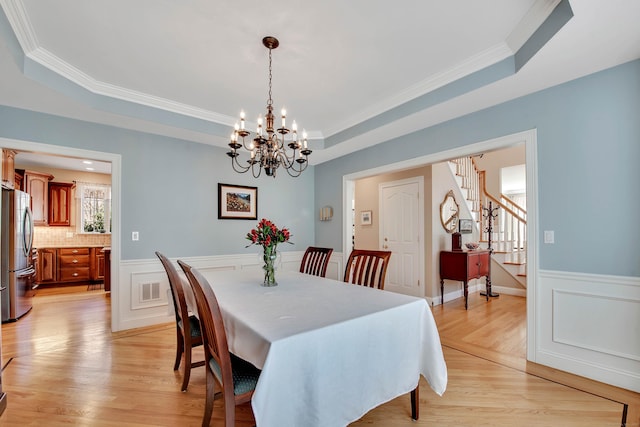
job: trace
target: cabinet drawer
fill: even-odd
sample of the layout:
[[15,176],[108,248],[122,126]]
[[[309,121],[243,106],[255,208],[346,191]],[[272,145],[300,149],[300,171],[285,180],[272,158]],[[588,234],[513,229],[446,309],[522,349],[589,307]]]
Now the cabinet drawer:
[[59,248],[58,250],[60,255],[89,255],[90,251],[90,248]]
[[59,274],[58,281],[82,281],[89,280],[90,274],[90,270],[88,266],[87,267],[69,268],[59,268]]
[[89,255],[79,255],[81,256],[73,255],[60,255],[58,261],[60,268],[64,268],[89,267]]

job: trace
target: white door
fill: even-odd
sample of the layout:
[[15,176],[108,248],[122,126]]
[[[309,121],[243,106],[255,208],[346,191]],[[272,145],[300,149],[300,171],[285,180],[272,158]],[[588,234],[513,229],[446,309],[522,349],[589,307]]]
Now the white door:
[[424,212],[423,177],[414,177],[406,180],[382,183],[379,188],[380,198],[380,247],[384,250],[391,250],[392,254],[387,273],[385,284],[385,290],[421,297],[424,297],[424,252],[423,248]]

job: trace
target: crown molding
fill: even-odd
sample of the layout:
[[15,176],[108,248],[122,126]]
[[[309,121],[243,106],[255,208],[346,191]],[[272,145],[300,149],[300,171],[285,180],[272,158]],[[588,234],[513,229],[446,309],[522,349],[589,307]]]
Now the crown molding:
[[327,129],[324,135],[328,137],[365,121],[428,93],[496,63],[514,54],[510,49],[507,44],[503,42],[492,47],[471,57],[452,68],[431,77],[407,88],[382,102],[374,104],[359,114],[353,116],[347,121],[343,122],[337,126]]
[[26,54],[36,49],[39,45],[39,43],[34,30],[31,24],[22,1],[20,0],[0,0],[0,4],[11,26],[24,53]]
[[208,110],[177,102],[164,98],[129,89],[97,80],[43,48],[40,47],[26,54],[28,58],[79,86],[94,94],[108,97],[170,112],[225,125],[232,127],[235,119],[229,116],[219,114]]
[[372,118],[380,114],[428,93],[496,63],[514,54],[531,36],[551,14],[562,0],[538,0],[527,12],[505,41],[473,56],[454,67],[407,88],[401,92],[379,103],[373,105],[359,114],[352,116],[348,120],[326,130],[324,136],[329,137],[342,131]]

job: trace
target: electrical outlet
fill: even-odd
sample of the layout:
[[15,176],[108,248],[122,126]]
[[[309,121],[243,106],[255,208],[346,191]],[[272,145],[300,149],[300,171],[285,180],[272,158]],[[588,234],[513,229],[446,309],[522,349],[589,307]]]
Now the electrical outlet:
[[132,234],[132,241],[138,241],[139,239],[139,232],[137,231],[133,231]]

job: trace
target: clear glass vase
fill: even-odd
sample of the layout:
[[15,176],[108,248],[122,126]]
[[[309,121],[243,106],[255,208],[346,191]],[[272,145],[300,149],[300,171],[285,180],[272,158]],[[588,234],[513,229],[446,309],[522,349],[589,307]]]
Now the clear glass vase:
[[264,280],[262,286],[268,287],[277,286],[277,282],[275,278],[275,274],[277,253],[275,247],[273,248],[265,248],[263,258],[264,263],[263,267],[264,273]]

